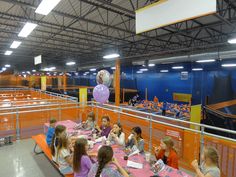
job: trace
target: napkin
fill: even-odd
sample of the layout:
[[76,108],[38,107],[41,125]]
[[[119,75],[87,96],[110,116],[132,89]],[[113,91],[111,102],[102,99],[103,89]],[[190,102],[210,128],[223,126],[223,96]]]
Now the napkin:
[[132,152],[132,153],[127,156],[130,157],[134,155],[139,154],[139,150],[138,149]]
[[129,160],[127,162],[127,167],[130,167],[138,169],[142,169],[143,168],[143,164],[134,162]]

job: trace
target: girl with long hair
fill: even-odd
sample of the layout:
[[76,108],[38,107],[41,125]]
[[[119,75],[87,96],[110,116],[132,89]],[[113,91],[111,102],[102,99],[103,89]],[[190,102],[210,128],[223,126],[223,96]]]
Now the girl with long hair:
[[73,163],[74,177],[87,177],[88,173],[92,166],[92,162],[90,158],[87,153],[88,149],[88,141],[86,139],[82,138],[78,139],[77,139],[74,146]]
[[[115,158],[113,158],[113,152],[112,147],[108,146],[103,146],[99,149],[98,154],[98,163],[94,164],[91,169],[88,175],[88,177],[129,177],[128,173],[122,168]],[[117,170],[116,170],[111,166],[114,165],[117,167]]]
[[196,172],[196,177],[220,177],[221,175],[221,173],[219,167],[219,157],[216,149],[212,147],[208,147],[204,149],[203,156],[201,157],[203,162],[199,168],[198,163],[197,159],[196,161],[195,159],[192,163],[192,165]]
[[123,131],[122,126],[120,123],[115,123],[113,126],[113,128],[110,133],[108,137],[108,141],[109,140],[116,144],[123,146],[125,145],[125,135]]
[[162,159],[163,162],[169,166],[174,168],[177,169],[178,169],[178,156],[176,150],[174,148],[174,143],[171,137],[165,136],[167,137],[162,138],[161,142],[159,147],[155,149],[155,155],[157,160]]
[[140,127],[134,127],[132,130],[132,132],[128,138],[127,142],[126,143],[126,148],[130,150],[131,151],[139,150],[139,152],[143,152],[144,150],[144,139],[142,137],[142,131]]

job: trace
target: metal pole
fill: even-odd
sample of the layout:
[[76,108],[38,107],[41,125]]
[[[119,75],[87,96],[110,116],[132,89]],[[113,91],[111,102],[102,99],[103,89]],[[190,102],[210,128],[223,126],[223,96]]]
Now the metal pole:
[[16,111],[16,139],[19,140],[20,138],[20,132],[19,119],[19,114],[17,109]]
[[60,102],[59,109],[59,121],[61,121],[61,104]]
[[122,122],[121,121],[121,117],[120,112],[122,112],[122,108],[120,108],[120,111],[118,113],[118,123]]
[[201,131],[200,140],[200,164],[202,164],[201,154],[202,154],[204,147],[204,131],[205,127],[201,127]]
[[148,115],[147,118],[149,118],[149,152],[153,151],[152,150],[152,116],[149,117]]

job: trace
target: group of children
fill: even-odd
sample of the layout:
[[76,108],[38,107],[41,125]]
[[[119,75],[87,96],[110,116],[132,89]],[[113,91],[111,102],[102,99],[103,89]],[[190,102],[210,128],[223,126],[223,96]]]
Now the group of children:
[[[53,161],[58,164],[60,172],[63,174],[69,174],[74,173],[74,177],[126,177],[130,175],[123,169],[119,163],[114,157],[112,147],[104,144],[98,151],[98,153],[90,152],[89,149],[89,145],[87,140],[83,138],[73,139],[67,135],[65,126],[61,125],[55,126],[56,121],[52,119],[50,122],[50,126],[47,135],[47,142],[50,146],[53,157]],[[95,124],[95,116],[92,112],[88,114],[87,121],[82,123],[82,128],[86,130],[92,130],[97,132],[99,137],[105,136],[112,144],[116,144],[124,147],[128,154],[137,150],[141,153],[144,153],[144,140],[142,137],[142,131],[140,127],[134,127],[126,141],[125,134],[120,123],[115,123],[112,128],[110,125],[110,119],[107,115],[102,117],[102,124],[100,127]],[[203,161],[204,162],[199,168],[197,160],[192,161],[192,165],[196,171],[198,177],[220,177],[220,171],[218,165],[218,156],[217,151],[213,148],[209,147],[204,150]],[[169,166],[178,169],[178,154],[174,147],[174,143],[171,137],[164,137],[161,141],[160,146],[154,149],[156,160],[160,159]]]

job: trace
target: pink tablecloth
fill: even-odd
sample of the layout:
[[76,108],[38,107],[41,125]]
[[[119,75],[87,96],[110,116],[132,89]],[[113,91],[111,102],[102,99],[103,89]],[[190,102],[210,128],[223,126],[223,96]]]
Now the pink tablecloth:
[[[124,168],[129,172],[132,177],[149,177],[154,175],[154,173],[152,172],[150,164],[147,162],[146,161],[144,155],[141,154],[130,157],[129,158],[128,160],[130,160],[134,162],[141,163],[143,164],[143,169],[136,169],[127,167],[127,160],[124,160],[125,153],[121,147],[115,145],[113,146],[112,146],[114,151],[114,155],[117,159],[123,168]],[[75,125],[76,127],[77,123],[69,120],[65,120],[67,121],[60,121],[55,124],[58,125],[63,125],[67,127],[67,132],[69,133],[73,133],[77,132],[79,136],[80,135],[91,135],[91,131],[75,130],[74,129]],[[181,171],[174,169],[170,167],[166,166],[164,170],[159,173],[158,176],[163,177],[191,177],[191,176]],[[101,143],[99,143],[95,145],[92,151],[98,151],[98,148]],[[44,128],[45,133],[47,132],[49,125],[49,123],[45,123]]]

